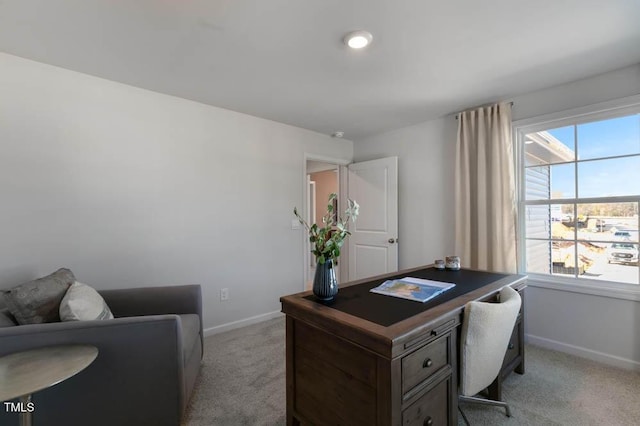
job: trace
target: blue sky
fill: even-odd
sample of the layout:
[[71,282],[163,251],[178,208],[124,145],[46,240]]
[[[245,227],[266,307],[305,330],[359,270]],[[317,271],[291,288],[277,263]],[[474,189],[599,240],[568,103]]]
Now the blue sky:
[[[556,138],[578,154],[578,160],[585,160],[604,157],[633,154],[640,154],[640,113],[629,116],[577,125],[575,130],[573,126],[547,130]],[[640,155],[635,157],[579,162],[578,167],[579,184],[577,197],[593,197],[635,195],[640,195]],[[552,192],[556,194],[563,193],[560,197],[553,198],[571,198],[575,196],[574,165],[570,164],[552,166]],[[577,132],[577,144],[575,138]]]

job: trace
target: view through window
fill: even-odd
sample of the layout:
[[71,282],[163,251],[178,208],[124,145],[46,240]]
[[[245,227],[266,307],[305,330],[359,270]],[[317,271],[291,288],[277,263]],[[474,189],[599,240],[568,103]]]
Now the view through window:
[[524,214],[526,272],[634,284],[640,284],[639,251],[640,155],[640,113],[520,134],[519,141],[522,145],[523,184],[519,214]]

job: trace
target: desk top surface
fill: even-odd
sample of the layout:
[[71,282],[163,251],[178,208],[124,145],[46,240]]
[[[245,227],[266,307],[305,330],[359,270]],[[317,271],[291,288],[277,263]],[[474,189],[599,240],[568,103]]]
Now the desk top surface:
[[[452,327],[459,323],[465,304],[470,301],[488,299],[506,285],[519,289],[526,287],[526,276],[517,274],[510,275],[483,271],[464,269],[457,271],[439,271],[428,265],[343,284],[333,302],[323,303],[316,300],[311,291],[281,297],[282,310],[289,318],[305,322],[330,333],[355,342],[386,357],[394,357],[404,352],[411,342],[444,327]],[[369,292],[370,289],[389,279],[408,277],[454,282],[456,287],[427,302],[422,303]]]
[[[473,270],[439,270],[429,267],[408,273],[403,272],[393,276],[376,279],[363,283],[341,288],[333,301],[327,302],[318,302],[337,310],[372,322],[387,327],[407,319],[441,304],[504,278],[509,275]],[[455,287],[424,303],[370,292],[374,288],[388,280],[403,278],[408,276],[435,281],[454,283]],[[309,294],[305,299],[315,301],[315,296]]]
[[28,350],[7,355],[0,357],[0,401],[6,401],[33,393],[61,382],[73,376],[91,364],[97,356],[98,348],[88,345],[59,345]]

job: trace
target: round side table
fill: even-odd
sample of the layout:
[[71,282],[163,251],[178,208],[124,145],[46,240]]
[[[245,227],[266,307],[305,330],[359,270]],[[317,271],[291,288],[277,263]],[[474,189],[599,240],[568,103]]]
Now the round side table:
[[21,408],[19,415],[20,421],[20,426],[32,426],[32,413],[31,398],[33,393],[55,385],[75,375],[91,364],[98,355],[98,349],[90,345],[59,345],[28,350],[7,355],[0,357],[0,402],[20,398]]

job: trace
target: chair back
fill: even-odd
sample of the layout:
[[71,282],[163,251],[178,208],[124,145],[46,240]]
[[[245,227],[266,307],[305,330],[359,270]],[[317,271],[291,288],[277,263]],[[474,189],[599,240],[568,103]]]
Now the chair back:
[[500,371],[521,304],[520,294],[507,285],[500,292],[499,303],[481,302],[470,302],[466,304],[461,334],[461,343],[460,394],[466,396],[473,396],[489,386],[495,379]]

